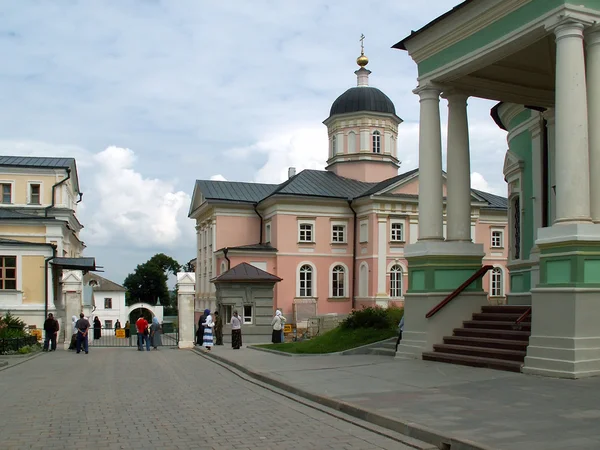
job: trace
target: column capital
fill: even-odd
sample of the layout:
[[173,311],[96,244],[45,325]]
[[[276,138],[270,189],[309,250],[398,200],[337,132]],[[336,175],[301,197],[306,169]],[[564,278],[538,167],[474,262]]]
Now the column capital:
[[442,92],[441,97],[445,99],[450,103],[458,102],[462,103],[466,103],[470,96],[462,91],[453,88],[451,89],[446,89]]
[[439,100],[440,95],[442,91],[440,87],[430,84],[428,84],[423,86],[419,86],[413,90],[413,93],[419,96],[421,100]]
[[597,25],[592,27],[585,30],[584,36],[586,45],[588,48],[593,46],[596,45],[600,44],[600,25]]
[[583,23],[572,18],[566,18],[553,26],[550,30],[554,32],[556,41],[562,39],[571,37],[583,39],[583,31],[585,27]]

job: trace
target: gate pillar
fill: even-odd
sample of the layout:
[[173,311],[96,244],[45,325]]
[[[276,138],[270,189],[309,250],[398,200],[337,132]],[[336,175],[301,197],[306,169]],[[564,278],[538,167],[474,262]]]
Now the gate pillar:
[[178,348],[194,348],[194,343],[195,333],[194,326],[195,318],[194,314],[195,308],[195,273],[182,272],[177,274],[178,306],[179,339]]

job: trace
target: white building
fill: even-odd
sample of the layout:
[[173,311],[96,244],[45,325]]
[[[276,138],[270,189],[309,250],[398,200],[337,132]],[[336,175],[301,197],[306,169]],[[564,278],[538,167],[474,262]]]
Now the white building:
[[[94,273],[87,273],[84,277],[85,292],[84,297],[90,296],[92,308],[89,316],[91,321],[98,316],[104,328],[114,328],[117,320],[119,320],[122,328],[128,319],[128,310],[125,304],[125,295],[126,289],[122,286],[98,275]],[[84,305],[88,300],[84,299]]]

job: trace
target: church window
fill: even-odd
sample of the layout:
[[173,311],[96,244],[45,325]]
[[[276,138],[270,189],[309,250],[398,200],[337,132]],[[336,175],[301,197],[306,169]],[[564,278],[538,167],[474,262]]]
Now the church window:
[[356,147],[357,143],[356,138],[356,133],[352,131],[351,130],[348,134],[348,153],[356,153]]
[[265,243],[270,243],[271,241],[271,225],[270,223],[265,225]]
[[403,272],[402,267],[396,264],[397,265],[392,266],[390,272],[390,297],[397,298],[402,297]]
[[301,266],[299,273],[299,297],[313,297],[313,267],[307,264]]
[[403,225],[405,225],[401,222],[392,222],[391,225],[391,239],[389,239],[393,242],[403,242],[404,240],[404,229]]
[[332,297],[344,297],[345,293],[345,268],[341,265],[336,265],[332,271],[332,277],[331,281],[332,283]]
[[496,266],[491,273],[491,293],[490,293],[492,297],[498,297],[503,296],[503,286],[502,273],[502,269]]
[[314,242],[313,237],[313,224],[311,223],[300,223],[299,226],[299,242]]
[[346,229],[345,225],[335,224],[333,225],[332,226],[332,242],[335,243],[345,243],[346,241],[345,230]]
[[379,131],[374,131],[372,135],[373,151],[373,153],[381,153],[381,135]]

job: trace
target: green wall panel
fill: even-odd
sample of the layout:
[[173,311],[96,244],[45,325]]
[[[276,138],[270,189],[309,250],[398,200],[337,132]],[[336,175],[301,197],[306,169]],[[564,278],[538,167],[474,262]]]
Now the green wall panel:
[[425,278],[425,270],[415,270],[412,271],[409,285],[408,289],[416,291],[426,291]]
[[563,260],[554,260],[546,262],[546,276],[547,284],[563,284],[570,283],[572,278],[571,271],[571,262],[568,258]]
[[[434,273],[434,287],[436,291],[452,291],[458,287],[472,276],[475,270],[463,269],[459,269],[455,270],[436,270]],[[465,290],[473,290],[477,288],[476,283],[474,283]]]
[[583,279],[584,283],[600,283],[600,259],[596,259],[592,260],[586,259],[584,262],[584,270]]

